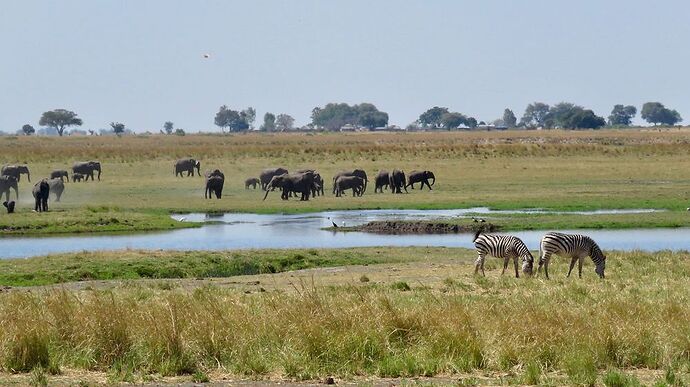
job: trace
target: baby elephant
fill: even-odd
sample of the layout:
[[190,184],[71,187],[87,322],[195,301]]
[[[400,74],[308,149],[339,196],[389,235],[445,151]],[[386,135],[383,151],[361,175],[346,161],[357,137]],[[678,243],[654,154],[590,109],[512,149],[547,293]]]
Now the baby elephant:
[[15,201],[5,201],[4,203],[3,201],[3,206],[6,207],[8,215],[9,214],[14,213],[15,207]]
[[43,212],[48,211],[48,200],[50,191],[50,187],[48,182],[44,179],[34,185],[32,192],[35,199],[35,212]]
[[78,182],[83,181],[85,176],[83,174],[79,173],[73,173],[72,177],[72,181],[74,182]]
[[245,180],[245,189],[249,189],[249,188],[251,185],[253,189],[256,189],[257,185],[261,182],[260,181],[258,178],[249,178]]

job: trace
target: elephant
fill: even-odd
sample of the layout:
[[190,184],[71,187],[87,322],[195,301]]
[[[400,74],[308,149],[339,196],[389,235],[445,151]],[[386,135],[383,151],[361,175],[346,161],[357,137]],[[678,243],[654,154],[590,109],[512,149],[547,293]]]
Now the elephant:
[[89,161],[87,162],[77,162],[73,165],[72,169],[73,173],[79,173],[85,176],[84,181],[88,181],[89,177],[94,181],[94,171],[98,171],[97,177],[100,182],[101,170],[101,163],[98,161]]
[[219,170],[217,169],[213,171],[207,171],[205,174],[205,190],[204,197],[209,199],[213,198],[212,197],[214,193],[217,199],[222,199],[222,192],[224,184],[224,174]]
[[408,192],[406,185],[407,183],[405,174],[402,170],[394,169],[389,175],[389,183],[392,193],[397,194],[402,193],[401,188],[405,190],[406,194]]
[[378,190],[378,192],[383,193],[383,190],[384,186],[387,190],[389,186],[389,172],[385,170],[380,170],[378,174],[375,179],[375,194]]
[[[408,176],[408,182],[405,188],[409,186],[414,189],[413,183],[421,183],[420,191],[425,185],[431,190],[432,190],[431,186],[433,186],[435,182],[435,177],[432,171],[415,171],[410,172]],[[428,181],[430,179],[432,179],[432,183],[430,185]]]
[[261,187],[263,191],[267,190],[267,187],[272,178],[275,176],[283,175],[288,173],[287,169],[278,167],[280,168],[271,168],[265,169],[261,172],[260,177]]
[[253,189],[256,189],[258,183],[259,184],[260,184],[260,180],[257,178],[247,178],[245,181],[245,189],[249,189],[249,188],[251,185]]
[[362,178],[364,182],[364,185],[362,190],[360,194],[360,197],[366,190],[366,189],[368,181],[367,175],[365,171],[361,169],[355,169],[351,171],[342,171],[336,174],[333,178],[334,187],[333,188],[333,193],[336,193],[336,190],[335,183],[338,178],[342,176],[356,176]]
[[296,171],[299,173],[314,173],[314,184],[312,190],[312,197],[320,196],[324,196],[324,181],[322,177],[319,172],[313,169],[304,169]]
[[27,165],[4,165],[0,171],[0,175],[9,176],[14,176],[17,180],[18,183],[21,180],[20,177],[21,174],[27,174],[27,178],[30,183],[30,172]]
[[50,186],[46,179],[43,179],[35,184],[32,190],[32,193],[35,199],[35,212],[43,212],[48,211],[48,202],[50,190]]
[[310,172],[300,173],[290,174],[286,173],[272,178],[266,188],[266,192],[263,200],[265,200],[270,192],[276,188],[281,188],[282,190],[281,199],[288,200],[290,192],[300,193],[301,195],[300,201],[308,201],[311,191],[314,186],[314,173]]
[[174,168],[175,176],[183,177],[182,173],[187,171],[187,176],[194,176],[194,169],[196,168],[198,176],[201,176],[200,169],[200,161],[191,158],[187,159],[180,159],[175,162]]
[[48,183],[50,188],[50,192],[51,194],[55,194],[56,198],[56,202],[59,202],[62,194],[63,193],[65,188],[63,180],[60,178],[54,178],[49,180],[48,179]]
[[360,196],[364,193],[365,180],[360,177],[356,176],[339,176],[334,185],[336,193],[336,197],[340,197],[344,191],[348,189],[352,189],[353,196]]
[[67,180],[69,183],[69,176],[67,171],[65,170],[53,170],[50,175],[50,179],[59,178],[63,181],[63,177],[68,179]]
[[16,203],[14,202],[16,201],[5,201],[4,203],[3,201],[3,206],[6,207],[7,213],[9,214],[14,213]]
[[72,181],[75,182],[79,182],[83,180],[85,176],[83,174],[79,173],[73,173],[72,177]]
[[17,201],[18,199],[18,187],[17,178],[13,176],[0,176],[0,198],[4,193],[6,196],[6,201],[10,201],[10,190],[12,187],[15,191]]

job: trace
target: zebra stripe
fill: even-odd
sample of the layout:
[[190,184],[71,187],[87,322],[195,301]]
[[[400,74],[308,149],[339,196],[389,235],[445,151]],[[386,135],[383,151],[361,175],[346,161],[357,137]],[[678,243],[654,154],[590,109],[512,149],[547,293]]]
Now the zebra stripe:
[[523,264],[522,267],[524,273],[530,275],[532,270],[534,259],[531,253],[522,240],[514,236],[493,234],[480,234],[481,231],[476,234],[474,242],[478,255],[475,265],[475,275],[481,269],[482,275],[484,275],[484,263],[486,255],[504,259],[504,264],[502,274],[504,274],[511,258],[513,259],[515,270],[515,276],[519,279],[518,264],[518,257],[522,257]]
[[568,273],[568,278],[574,267],[576,261],[579,262],[579,276],[581,279],[583,261],[585,257],[590,256],[596,267],[594,271],[603,279],[604,275],[606,257],[596,242],[587,236],[579,234],[567,234],[551,232],[544,235],[540,244],[540,249],[539,272],[543,265],[547,279],[548,277],[548,267],[551,255],[557,255],[571,258],[570,267]]

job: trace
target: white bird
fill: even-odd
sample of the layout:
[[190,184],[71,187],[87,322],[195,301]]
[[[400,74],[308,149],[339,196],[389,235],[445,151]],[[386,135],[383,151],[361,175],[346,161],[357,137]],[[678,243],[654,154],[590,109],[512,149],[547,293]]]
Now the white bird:
[[186,217],[182,217],[177,220],[180,222],[182,222],[186,220]]
[[332,221],[330,217],[327,217],[328,220],[331,220],[331,222],[334,228],[338,228],[338,226],[333,220]]
[[208,59],[210,58],[210,54],[206,53],[204,55],[203,53],[203,58]]
[[482,218],[472,217],[473,221],[476,222],[480,222],[482,223],[486,222],[485,219]]

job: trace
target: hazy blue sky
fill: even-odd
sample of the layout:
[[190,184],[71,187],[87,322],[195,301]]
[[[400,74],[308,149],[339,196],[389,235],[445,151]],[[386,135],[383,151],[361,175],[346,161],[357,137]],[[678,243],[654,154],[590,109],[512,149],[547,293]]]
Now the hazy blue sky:
[[507,106],[520,117],[527,103],[537,100],[552,104],[567,100],[593,109],[606,117],[615,103],[634,104],[639,108],[644,101],[658,100],[690,120],[690,1],[595,0],[357,1],[205,1],[137,0],[31,1],[3,1],[0,18],[0,130],[15,131],[25,123],[36,125],[42,111],[63,107],[78,112],[86,128],[106,128],[111,121],[121,121],[136,130],[158,130],[167,119],[188,130],[217,130],[212,119],[222,103],[234,108],[256,107],[258,124],[266,111],[292,114],[300,125],[308,122],[311,109],[329,102],[371,102],[390,114],[390,122],[404,126],[429,107],[439,105],[488,121],[499,117]]

